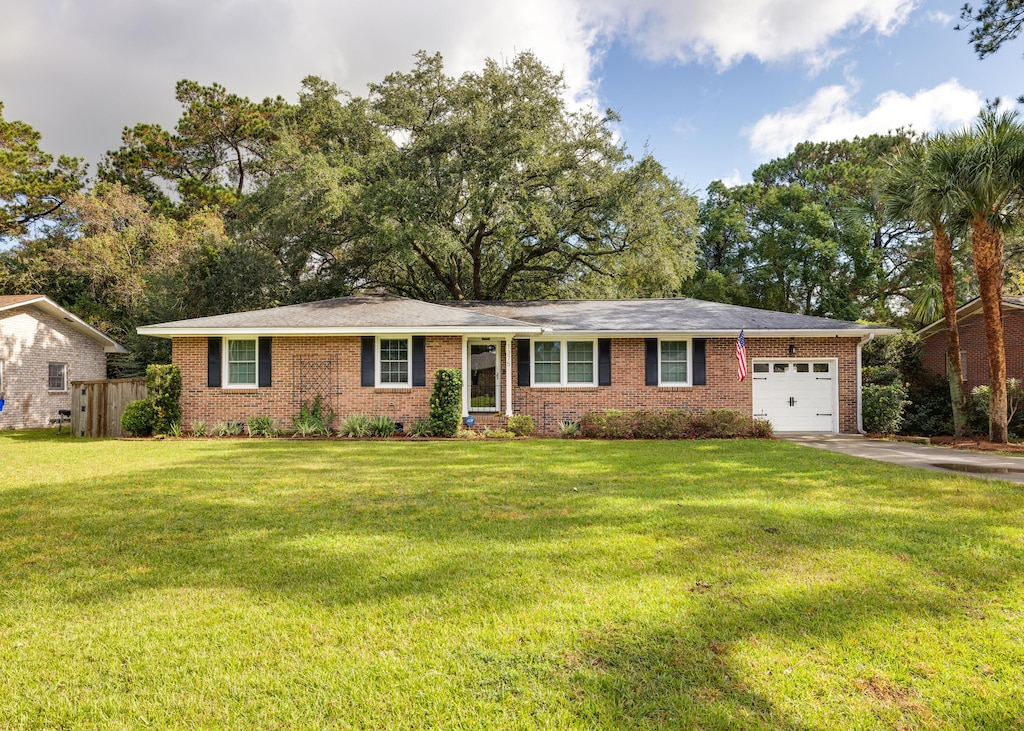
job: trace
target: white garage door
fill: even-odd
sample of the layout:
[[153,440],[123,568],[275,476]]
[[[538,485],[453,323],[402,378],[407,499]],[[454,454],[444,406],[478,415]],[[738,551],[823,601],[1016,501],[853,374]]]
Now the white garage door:
[[837,365],[835,361],[823,360],[761,361],[755,360],[752,364],[753,412],[755,417],[768,419],[777,432],[837,432]]

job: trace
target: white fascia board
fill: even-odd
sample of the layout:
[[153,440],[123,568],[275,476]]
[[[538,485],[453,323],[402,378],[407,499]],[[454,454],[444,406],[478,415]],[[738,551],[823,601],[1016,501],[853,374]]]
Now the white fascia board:
[[397,327],[329,327],[307,328],[274,327],[264,328],[172,328],[155,325],[136,328],[138,334],[166,338],[183,337],[234,336],[319,336],[372,335],[468,335],[484,337],[498,337],[542,334],[546,330],[540,327],[530,328],[504,329],[456,327],[452,326],[421,328]]
[[[564,338],[578,337],[582,338],[599,337],[628,338],[643,338],[650,337],[667,338],[671,337],[684,338],[737,338],[739,329],[692,331],[694,330],[620,331],[592,331],[552,329],[546,332],[546,336]],[[870,334],[877,336],[900,334],[901,330],[895,328],[876,327],[841,330],[821,329],[783,330],[758,330],[744,329],[745,338],[813,337],[850,337],[863,337]]]
[[1,309],[9,309],[15,307],[34,306],[52,316],[70,323],[74,328],[102,344],[105,353],[128,353],[127,349],[97,329],[87,323],[75,315],[44,296],[18,303]]

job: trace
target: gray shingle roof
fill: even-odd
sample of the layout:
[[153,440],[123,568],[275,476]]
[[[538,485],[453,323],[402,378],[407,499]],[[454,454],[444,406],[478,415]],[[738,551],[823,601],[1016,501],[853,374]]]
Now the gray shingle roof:
[[309,303],[177,321],[141,327],[139,333],[163,336],[230,333],[236,331],[290,334],[354,332],[442,332],[538,334],[543,330],[552,332],[625,333],[735,333],[744,328],[751,336],[761,332],[814,332],[818,334],[849,331],[851,336],[871,332],[896,332],[857,323],[709,302],[689,298],[626,300],[552,300],[513,302],[467,302],[429,303],[388,294],[363,294]]
[[465,328],[474,329],[491,328],[501,331],[537,328],[529,324],[474,310],[462,309],[385,294],[362,294],[333,299],[246,312],[241,312],[175,321],[141,328],[143,334],[152,329],[168,330],[283,329],[367,329],[374,328],[420,330],[429,330],[435,328]]
[[857,323],[826,318],[778,312],[687,298],[619,300],[544,300],[538,301],[445,303],[463,309],[535,323],[555,331],[622,332],[666,332],[737,331],[744,329],[749,332],[766,331],[844,331],[887,330]]

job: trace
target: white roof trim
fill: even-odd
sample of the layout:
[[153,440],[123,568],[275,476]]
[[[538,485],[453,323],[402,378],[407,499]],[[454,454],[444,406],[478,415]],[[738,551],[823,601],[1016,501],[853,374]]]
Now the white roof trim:
[[[470,335],[519,336],[543,335],[554,337],[610,337],[629,338],[652,337],[682,337],[725,338],[738,336],[738,330],[701,331],[684,330],[632,331],[589,331],[560,329],[549,327],[502,329],[475,327],[441,326],[417,328],[401,327],[334,327],[300,328],[277,327],[257,328],[177,328],[155,325],[138,327],[137,332],[142,335],[170,338],[175,337],[236,336],[322,336],[407,334],[442,335]],[[898,334],[900,329],[880,327],[871,328],[830,329],[764,330],[744,329],[745,336],[753,338],[791,337],[862,337],[871,334],[878,336]]]
[[[956,312],[958,320],[958,325],[960,317],[970,317],[982,311],[982,305],[980,297],[977,297],[957,308]],[[943,317],[917,331],[915,335],[921,338],[928,337],[934,333],[945,329],[945,317]],[[1024,307],[1015,302],[1009,301],[1003,298],[1001,307],[1015,309],[1024,309]]]
[[137,327],[137,334],[162,337],[234,336],[238,335],[267,336],[324,336],[393,334],[454,335],[514,336],[521,335],[540,335],[548,330],[538,326],[532,328],[498,329],[478,326],[472,327],[457,326],[403,327],[272,327],[206,328],[166,327],[158,325]]
[[102,344],[106,353],[128,353],[126,349],[118,343],[97,329],[93,327],[72,313],[60,306],[45,296],[40,296],[35,298],[1,306],[0,311],[29,306],[33,306],[50,315],[70,323],[72,327]]

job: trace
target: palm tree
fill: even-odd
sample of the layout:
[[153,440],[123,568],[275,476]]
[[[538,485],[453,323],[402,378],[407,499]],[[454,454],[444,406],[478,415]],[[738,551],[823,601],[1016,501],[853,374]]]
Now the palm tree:
[[929,170],[944,178],[950,189],[951,211],[958,215],[962,224],[969,227],[974,267],[983,308],[989,365],[991,403],[990,440],[1004,444],[1007,440],[1006,368],[1002,316],[1002,292],[1004,273],[1003,239],[1005,234],[1017,228],[1022,221],[1021,196],[1024,179],[1024,129],[1015,113],[986,109],[972,127],[946,136],[942,144],[936,145],[929,152]]
[[947,366],[955,435],[962,436],[966,430],[967,418],[967,400],[960,352],[952,245],[947,226],[947,219],[953,200],[947,177],[936,175],[931,165],[929,153],[936,146],[945,143],[942,136],[903,147],[890,159],[888,169],[882,183],[882,198],[885,215],[892,220],[913,220],[925,223],[931,228],[934,252],[940,284],[942,308],[947,330]]

